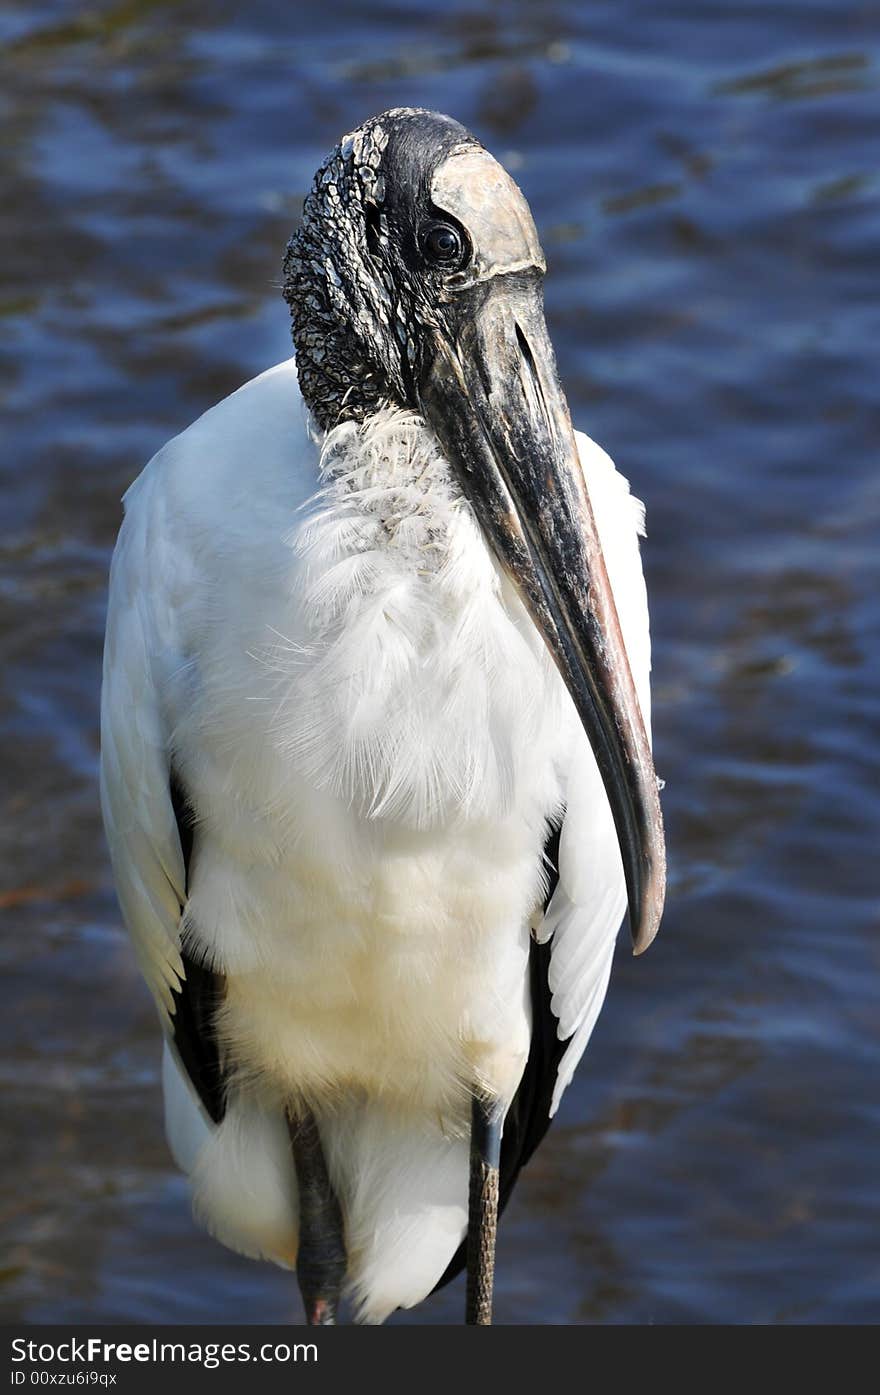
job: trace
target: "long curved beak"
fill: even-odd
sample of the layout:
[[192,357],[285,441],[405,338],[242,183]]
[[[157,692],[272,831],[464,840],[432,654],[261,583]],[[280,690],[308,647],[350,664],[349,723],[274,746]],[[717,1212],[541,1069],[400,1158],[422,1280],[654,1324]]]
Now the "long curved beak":
[[541,283],[537,274],[523,273],[486,280],[458,293],[444,309],[442,326],[433,331],[433,357],[425,363],[420,382],[421,407],[455,469],[492,549],[521,594],[566,683],[595,754],[614,818],[626,879],[630,925],[635,953],[646,950],[658,930],[665,894],[665,848],[657,780],[566,403],[544,319]]

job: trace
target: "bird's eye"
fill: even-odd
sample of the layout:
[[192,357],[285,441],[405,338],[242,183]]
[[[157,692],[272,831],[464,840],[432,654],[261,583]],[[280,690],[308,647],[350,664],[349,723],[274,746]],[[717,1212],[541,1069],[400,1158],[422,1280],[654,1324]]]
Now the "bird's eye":
[[459,267],[464,259],[465,248],[462,236],[453,225],[443,222],[429,223],[422,231],[420,241],[423,254],[429,263],[447,269]]

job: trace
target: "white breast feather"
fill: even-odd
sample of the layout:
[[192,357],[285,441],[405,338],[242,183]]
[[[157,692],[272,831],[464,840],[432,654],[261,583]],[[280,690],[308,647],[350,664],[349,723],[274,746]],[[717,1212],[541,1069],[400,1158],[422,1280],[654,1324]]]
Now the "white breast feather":
[[311,784],[338,797],[364,817],[425,829],[506,816],[522,789],[524,754],[546,747],[549,733],[558,729],[562,699],[549,659],[517,603],[509,610],[502,601],[503,584],[435,440],[418,417],[390,411],[373,418],[365,429],[347,423],[328,434],[320,458],[322,486],[307,514],[287,535],[296,560],[297,605],[290,632],[273,636],[258,652],[262,662],[278,676],[278,703],[273,719],[278,748]]

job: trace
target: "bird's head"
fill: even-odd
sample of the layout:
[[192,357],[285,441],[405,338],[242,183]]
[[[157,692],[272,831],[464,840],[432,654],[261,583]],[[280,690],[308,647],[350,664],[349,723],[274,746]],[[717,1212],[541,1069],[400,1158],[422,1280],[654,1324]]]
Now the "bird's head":
[[373,118],[344,139],[318,172],[284,262],[284,295],[291,309],[299,379],[305,401],[323,430],[347,420],[366,421],[379,409],[394,405],[418,411],[435,433],[496,556],[514,582],[561,671],[596,755],[616,825],[627,883],[631,929],[637,953],[648,946],[659,925],[665,886],[665,854],[656,776],[543,310],[544,258],[527,201],[509,175],[465,128],[444,115],[400,108]]

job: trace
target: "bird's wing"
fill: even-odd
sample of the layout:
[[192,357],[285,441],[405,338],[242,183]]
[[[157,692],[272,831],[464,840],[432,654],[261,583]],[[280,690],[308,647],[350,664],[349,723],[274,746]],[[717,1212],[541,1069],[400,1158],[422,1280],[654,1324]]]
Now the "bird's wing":
[[155,659],[165,640],[158,632],[154,587],[150,584],[162,562],[151,542],[146,508],[130,511],[123,522],[112,563],[104,657],[101,722],[101,797],[104,822],[121,909],[144,977],[156,1001],[165,1030],[171,1033],[175,1004],[174,997],[185,975],[178,930],[186,894],[186,867],[170,789],[169,736],[157,689]]
[[254,553],[261,553],[261,536],[253,514],[261,500],[276,534],[278,517],[290,516],[316,486],[315,454],[297,389],[295,366],[292,359],[267,371],[216,406],[160,451],[126,494],[124,519],[111,567],[102,692],[101,793],[104,821],[121,909],[144,977],[155,999],[170,1050],[208,1117],[216,1122],[224,1110],[222,1070],[212,1018],[223,989],[222,975],[188,955],[180,934],[194,830],[180,773],[172,768],[173,735],[183,713],[181,704],[196,679],[185,634],[203,633],[219,570],[227,572],[226,557],[243,547],[251,529]]
[[[605,996],[617,933],[626,908],[626,891],[617,838],[604,787],[588,741],[578,725],[569,761],[565,814],[558,845],[558,881],[537,934],[541,943],[550,942],[550,958],[547,972],[551,1010],[557,1021],[558,1039],[566,1044],[559,1063],[549,1113],[554,1114],[590,1037]],[[582,433],[576,433],[579,451],[644,720],[650,737],[650,646],[647,599],[639,551],[639,535],[644,533],[644,509],[604,451]]]
[[187,955],[181,944],[180,926],[186,898],[192,832],[181,787],[171,768],[169,723],[160,696],[156,675],[167,661],[170,635],[158,633],[170,562],[161,539],[149,525],[150,512],[142,497],[156,486],[148,479],[139,489],[140,508],[126,515],[112,562],[102,688],[101,783],[102,810],[120,905],[141,969],[156,1002],[169,1047],[208,1117],[217,1123],[223,1115],[223,1079],[212,1017],[222,990],[222,978]]

